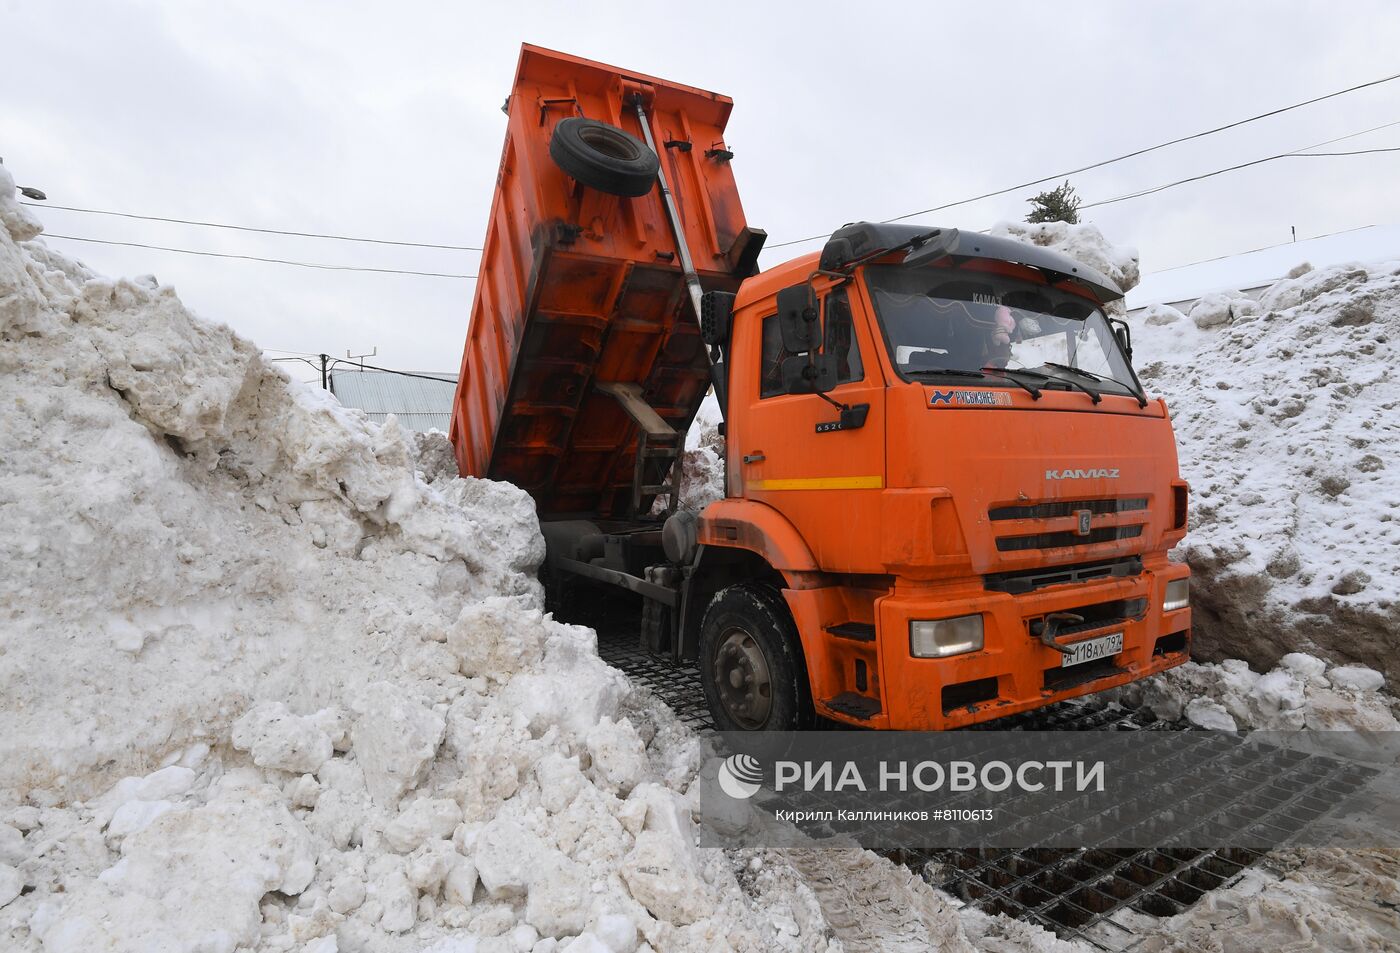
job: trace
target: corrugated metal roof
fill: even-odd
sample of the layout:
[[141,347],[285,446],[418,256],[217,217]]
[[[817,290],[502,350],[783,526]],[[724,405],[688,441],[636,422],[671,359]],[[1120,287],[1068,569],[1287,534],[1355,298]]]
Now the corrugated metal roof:
[[381,423],[392,413],[404,428],[417,431],[448,430],[458,374],[452,373],[412,371],[423,376],[411,377],[382,371],[340,369],[329,371],[330,389],[344,406],[361,409],[374,421]]
[[1127,306],[1131,312],[1151,304],[1188,304],[1208,293],[1216,291],[1247,291],[1272,284],[1284,277],[1291,268],[1305,262],[1319,268],[1353,261],[1365,263],[1400,257],[1400,225],[1371,225],[1358,228],[1181,266],[1144,276],[1140,284],[1127,294]]

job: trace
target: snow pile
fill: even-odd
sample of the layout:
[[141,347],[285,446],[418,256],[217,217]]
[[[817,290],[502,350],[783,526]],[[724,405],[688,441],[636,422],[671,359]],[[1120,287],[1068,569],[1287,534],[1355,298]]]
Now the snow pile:
[[[1037,223],[1009,222],[1003,221],[994,225],[988,232],[993,236],[1009,238],[1035,245],[1049,247],[1097,270],[1111,279],[1125,292],[1140,281],[1139,255],[1136,249],[1124,246],[1116,246],[1106,241],[1097,227],[1090,224],[1070,224],[1062,222]],[[1108,309],[1119,315],[1123,311],[1121,302],[1117,302]]]
[[1242,657],[1263,668],[1298,650],[1378,668],[1393,680],[1400,675],[1394,640],[1400,625],[1400,463],[1393,448],[1400,431],[1400,381],[1393,342],[1400,337],[1400,262],[1332,267],[1283,280],[1263,294],[1258,304],[1230,293],[1208,296],[1195,304],[1187,320],[1138,328],[1135,344],[1140,375],[1150,392],[1163,394],[1172,410],[1183,474],[1191,482],[1192,506],[1185,555],[1193,569],[1195,652],[1208,659]]
[[534,572],[544,552],[530,498],[510,486],[444,475],[441,454],[414,455],[411,440],[393,421],[381,427],[290,379],[229,329],[196,319],[155,279],[108,281],[32,242],[39,227],[13,199],[13,183],[0,166],[0,523],[0,908],[0,945],[13,950],[310,951],[603,951],[745,949],[827,950],[832,940],[819,910],[796,894],[752,896],[741,888],[728,854],[696,848],[684,787],[698,770],[703,750],[688,732],[597,658],[594,633],[544,616]]
[[1400,731],[1400,724],[1392,713],[1393,699],[1383,691],[1384,676],[1373,669],[1354,665],[1330,665],[1321,659],[1302,653],[1285,654],[1277,667],[1264,674],[1253,671],[1244,660],[1232,659],[1217,664],[1190,662],[1155,677],[1120,688],[1116,696],[1131,707],[1148,707],[1158,718],[1170,721],[1186,720],[1197,727],[1216,730],[1260,729],[1267,730],[1315,730]]

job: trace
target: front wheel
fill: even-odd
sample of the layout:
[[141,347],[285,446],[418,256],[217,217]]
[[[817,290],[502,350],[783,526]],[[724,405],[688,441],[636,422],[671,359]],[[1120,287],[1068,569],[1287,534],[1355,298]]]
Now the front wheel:
[[726,588],[716,595],[706,611],[699,646],[699,664],[703,689],[717,728],[723,731],[796,730],[809,727],[813,719],[810,693],[795,626],[782,596],[770,587],[746,583]]

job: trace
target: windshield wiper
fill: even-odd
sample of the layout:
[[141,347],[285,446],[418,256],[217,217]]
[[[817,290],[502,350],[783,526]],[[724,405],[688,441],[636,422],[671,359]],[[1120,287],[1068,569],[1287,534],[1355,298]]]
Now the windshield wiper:
[[1052,362],[1046,362],[1042,365],[1078,374],[1096,381],[1115,384],[1119,386],[1127,387],[1139,404],[1140,408],[1146,407],[1147,401],[1144,395],[1135,391],[1133,387],[1113,378],[1104,376],[1073,366]]
[[[992,369],[979,371],[963,369],[931,368],[922,368],[915,370],[906,370],[905,373],[912,376],[923,375],[964,377],[982,379],[989,377],[995,377],[1016,385],[1022,388],[1036,400],[1040,399],[1042,394],[1040,389],[1024,381],[1008,376],[1000,369]],[[1037,375],[1049,379],[1055,379],[1045,375]]]
[[[1047,381],[1053,381],[1085,393],[1092,398],[1092,403],[1096,405],[1101,402],[1102,398],[1101,394],[1078,380],[1065,378],[1047,374],[1035,370],[1019,369],[1007,369],[1012,373],[1023,374]],[[1046,362],[1043,366],[1055,367],[1075,371],[1079,369]],[[1081,372],[1097,380],[1097,376],[1085,372]]]

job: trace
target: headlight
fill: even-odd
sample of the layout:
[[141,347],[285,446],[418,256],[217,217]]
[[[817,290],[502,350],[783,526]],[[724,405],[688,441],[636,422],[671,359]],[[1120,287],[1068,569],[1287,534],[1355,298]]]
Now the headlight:
[[1167,612],[1186,608],[1190,605],[1189,594],[1189,578],[1181,578],[1169,582],[1166,586],[1163,601],[1163,611]]
[[950,619],[929,621],[921,620],[911,621],[909,625],[911,655],[921,658],[938,658],[980,650],[984,644],[982,615],[978,614]]

